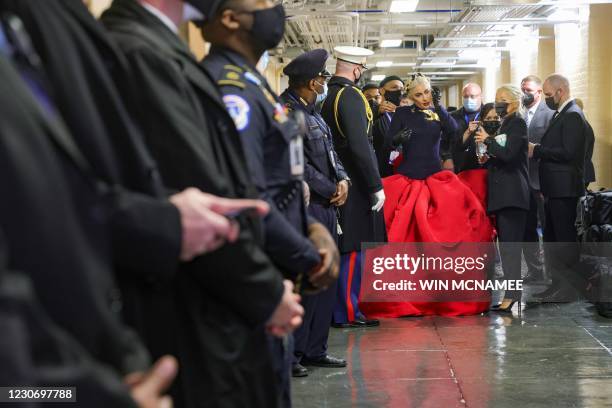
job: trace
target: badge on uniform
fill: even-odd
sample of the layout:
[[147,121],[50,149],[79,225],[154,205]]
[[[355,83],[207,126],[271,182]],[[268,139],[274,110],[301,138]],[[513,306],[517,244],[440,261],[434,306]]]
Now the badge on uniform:
[[279,123],[285,123],[288,119],[287,111],[285,107],[279,103],[275,103],[274,112],[274,120]]
[[295,178],[301,179],[304,173],[304,162],[303,143],[303,139],[301,135],[296,135],[298,136],[292,138],[289,145],[290,161],[291,171],[291,175]]
[[249,125],[250,107],[248,103],[241,97],[237,95],[224,95],[223,100],[227,109],[235,124],[238,131],[242,131]]

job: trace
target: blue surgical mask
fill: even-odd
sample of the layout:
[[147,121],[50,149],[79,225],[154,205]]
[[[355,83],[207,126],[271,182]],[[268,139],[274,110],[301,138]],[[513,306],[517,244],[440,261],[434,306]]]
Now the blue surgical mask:
[[319,93],[315,91],[317,93],[315,105],[323,102],[327,96],[328,90],[328,88],[327,83],[325,83],[321,84],[315,81],[316,84],[323,86],[324,90],[323,89],[323,93],[319,94]]
[[466,111],[469,112],[475,112],[479,110],[480,109],[480,105],[477,101],[476,99],[468,98],[464,98],[463,102],[463,106]]

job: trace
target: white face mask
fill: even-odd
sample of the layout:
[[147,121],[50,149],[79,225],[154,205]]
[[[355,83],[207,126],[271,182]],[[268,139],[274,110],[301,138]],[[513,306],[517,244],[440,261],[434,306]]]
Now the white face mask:
[[186,2],[184,2],[183,9],[183,19],[182,17],[183,22],[190,21],[195,21],[204,20],[204,16],[200,11],[196,9],[190,4]]

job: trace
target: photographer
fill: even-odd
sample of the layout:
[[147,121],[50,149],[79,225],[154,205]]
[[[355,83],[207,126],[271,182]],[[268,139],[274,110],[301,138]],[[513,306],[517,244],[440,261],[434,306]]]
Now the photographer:
[[[488,171],[488,212],[496,215],[498,236],[500,243],[500,251],[505,280],[517,280],[521,279],[521,246],[526,218],[529,207],[529,191],[527,163],[527,129],[525,121],[519,113],[523,94],[519,88],[506,84],[498,89],[496,95],[495,109],[502,121],[496,136],[493,136],[481,126],[474,137],[476,143],[482,143],[486,145],[489,158],[481,161],[486,163]],[[521,291],[506,291],[502,303],[492,308],[493,311],[511,313],[512,306],[518,301],[520,310]],[[494,133],[493,123],[483,121],[490,132]]]

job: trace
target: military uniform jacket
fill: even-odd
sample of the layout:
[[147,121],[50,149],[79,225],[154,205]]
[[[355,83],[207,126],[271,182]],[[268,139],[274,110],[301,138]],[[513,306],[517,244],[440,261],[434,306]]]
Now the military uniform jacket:
[[336,191],[337,182],[349,178],[335,151],[331,137],[331,131],[322,117],[316,110],[314,104],[309,104],[288,88],[281,96],[281,100],[290,111],[300,111],[305,114],[308,130],[305,136],[304,144],[305,170],[304,178],[310,188],[310,202],[329,207],[329,203]]
[[291,138],[299,132],[294,121],[290,119],[280,101],[270,88],[266,80],[238,54],[230,50],[218,48],[213,48],[202,64],[214,79],[222,92],[224,102],[238,129],[246,154],[251,173],[261,198],[267,201],[271,206],[271,210],[265,219],[265,251],[289,278],[293,278],[306,273],[319,263],[320,258],[316,249],[307,237],[307,226],[308,220],[302,190],[301,174],[292,174],[290,155],[300,155],[296,159],[303,162],[302,151],[291,151]]
[[332,77],[328,84],[329,89],[328,94],[322,108],[322,115],[332,132],[334,145],[339,157],[351,179],[352,185],[345,205],[340,208],[340,223],[343,233],[340,237],[339,248],[342,253],[361,250],[361,242],[386,242],[386,235],[383,216],[382,212],[375,213],[371,211],[372,202],[371,195],[383,188],[377,165],[377,160],[373,149],[371,132],[373,115],[369,106],[360,90],[354,86],[353,82],[341,77]]
[[[179,406],[193,407],[226,405],[239,406],[276,407],[275,386],[262,325],[269,319],[283,293],[282,276],[260,247],[261,228],[258,220],[240,217],[241,231],[238,241],[184,264],[175,281],[177,313],[172,314],[176,326],[158,327],[150,323],[155,335],[165,337],[168,342],[177,341],[181,372],[187,373],[178,383],[173,393]],[[227,197],[257,197],[246,166],[246,160],[236,129],[214,84],[178,36],[134,0],[116,0],[101,19],[124,54],[138,82],[139,92],[135,108],[148,146],[157,163],[165,186],[178,190],[193,186],[210,193]]]

